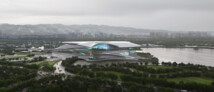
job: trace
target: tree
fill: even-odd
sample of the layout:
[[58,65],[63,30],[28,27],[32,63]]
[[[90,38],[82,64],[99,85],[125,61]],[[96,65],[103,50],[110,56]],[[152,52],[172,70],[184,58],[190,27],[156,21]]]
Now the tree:
[[105,76],[106,76],[104,72],[97,72],[96,75],[96,77],[105,78]]
[[122,86],[116,85],[117,86],[113,86],[111,90],[111,92],[122,92]]
[[153,65],[158,65],[159,63],[159,62],[158,58],[154,57],[152,58],[151,59]]
[[82,75],[90,77],[94,77],[95,76],[94,72],[86,70],[87,69],[83,69],[80,73],[79,71],[79,74]]
[[107,73],[106,76],[111,79],[114,80],[118,79],[118,76],[115,74],[111,73]]
[[10,47],[7,46],[6,48],[5,46],[1,52],[9,55],[13,55],[14,53],[13,54],[14,48]]
[[172,65],[174,66],[177,66],[177,63],[175,62],[174,61]]
[[214,81],[210,84],[213,86],[214,86]]
[[1,89],[0,87],[0,92],[6,92],[6,90],[3,86]]
[[31,57],[35,56],[35,54],[29,54],[26,56]]
[[148,62],[143,63],[146,65],[148,65]]

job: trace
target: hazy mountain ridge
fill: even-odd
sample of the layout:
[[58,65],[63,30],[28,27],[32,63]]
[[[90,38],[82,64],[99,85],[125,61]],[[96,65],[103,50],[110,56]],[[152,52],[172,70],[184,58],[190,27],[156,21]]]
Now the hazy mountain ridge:
[[139,29],[128,27],[118,27],[114,26],[100,25],[71,25],[53,24],[48,24],[30,25],[19,25],[5,24],[1,24],[0,26],[0,30],[1,34],[12,35],[49,35],[64,34],[68,34],[74,32],[91,33],[97,33],[101,32],[110,34],[125,35],[144,35],[150,33],[148,32],[157,31],[161,31],[159,30],[155,30],[143,29]]

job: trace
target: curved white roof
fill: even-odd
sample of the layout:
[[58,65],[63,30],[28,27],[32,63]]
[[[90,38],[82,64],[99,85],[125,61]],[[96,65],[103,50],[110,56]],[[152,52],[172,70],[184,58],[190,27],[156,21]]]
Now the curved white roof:
[[84,46],[74,45],[70,44],[72,45],[68,44],[65,44],[61,46],[56,48],[57,49],[75,49],[84,48]]
[[90,48],[95,45],[99,43],[104,43],[114,45],[119,47],[120,48],[136,47],[140,47],[140,45],[127,41],[67,41],[62,43],[66,44],[70,44],[82,46],[89,47]]

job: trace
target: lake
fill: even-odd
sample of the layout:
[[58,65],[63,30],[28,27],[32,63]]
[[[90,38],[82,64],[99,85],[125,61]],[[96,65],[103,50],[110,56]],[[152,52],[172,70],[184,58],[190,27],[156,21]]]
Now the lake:
[[210,66],[214,66],[214,49],[200,49],[184,48],[142,48],[143,50],[143,52],[148,52],[155,56],[156,57],[161,61],[167,61],[174,62],[172,61],[179,62],[187,63],[200,64]]

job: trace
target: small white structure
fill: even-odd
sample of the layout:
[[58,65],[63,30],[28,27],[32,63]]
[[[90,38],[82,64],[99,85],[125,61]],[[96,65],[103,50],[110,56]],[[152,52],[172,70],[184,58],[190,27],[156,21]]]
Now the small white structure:
[[32,47],[27,51],[32,52],[40,52],[44,51],[44,46],[43,46],[36,48],[37,47]]

